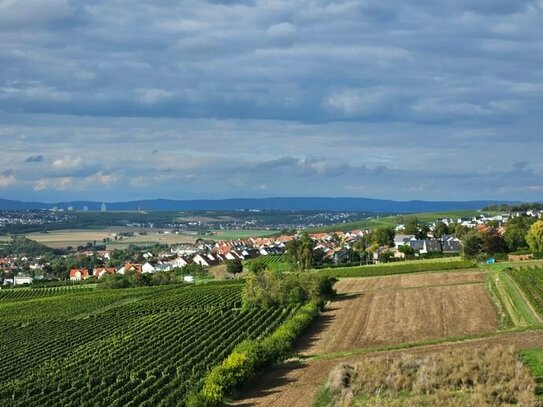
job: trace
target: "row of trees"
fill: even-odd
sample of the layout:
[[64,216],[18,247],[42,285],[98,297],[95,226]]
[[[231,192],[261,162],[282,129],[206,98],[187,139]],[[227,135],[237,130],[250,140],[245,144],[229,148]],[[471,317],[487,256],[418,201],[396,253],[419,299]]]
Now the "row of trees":
[[499,233],[497,228],[490,227],[483,231],[477,230],[471,230],[465,234],[462,238],[463,253],[465,257],[475,257],[481,254],[493,255],[503,253],[525,252],[530,251],[534,253],[543,253],[543,221],[537,221],[533,218],[525,216],[511,219],[508,223],[506,231],[503,235]]
[[278,305],[285,306],[293,306],[305,303],[309,301],[322,302],[331,297],[334,293],[332,287],[335,281],[333,278],[326,277],[314,272],[284,273],[267,269],[257,274],[257,273],[250,272],[246,279],[243,292],[243,301],[246,306],[252,306],[269,307]]

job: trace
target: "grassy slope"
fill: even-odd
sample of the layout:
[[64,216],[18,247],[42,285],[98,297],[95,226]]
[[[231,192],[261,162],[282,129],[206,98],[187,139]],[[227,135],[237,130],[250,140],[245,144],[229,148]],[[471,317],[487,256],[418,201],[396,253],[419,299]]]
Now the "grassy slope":
[[526,302],[516,286],[506,274],[498,271],[491,271],[490,275],[490,282],[492,285],[493,292],[497,295],[503,306],[504,311],[508,314],[508,319],[513,327],[519,327],[537,324],[540,322],[537,316]]
[[[373,229],[385,226],[395,226],[400,218],[407,218],[413,216],[424,222],[428,222],[429,223],[444,218],[450,218],[454,219],[461,218],[468,218],[482,214],[483,213],[476,210],[456,210],[454,211],[421,213],[386,216],[348,223],[338,224],[327,226],[307,229],[308,233],[343,231],[348,231],[362,229]],[[490,215],[495,214],[492,212],[485,212],[485,214]]]

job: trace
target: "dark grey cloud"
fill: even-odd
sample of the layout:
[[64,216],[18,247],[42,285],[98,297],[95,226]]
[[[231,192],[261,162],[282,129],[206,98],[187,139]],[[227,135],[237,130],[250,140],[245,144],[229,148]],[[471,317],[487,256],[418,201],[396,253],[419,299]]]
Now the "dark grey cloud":
[[36,163],[43,162],[44,160],[44,156],[42,155],[34,155],[26,158],[25,161],[27,163]]

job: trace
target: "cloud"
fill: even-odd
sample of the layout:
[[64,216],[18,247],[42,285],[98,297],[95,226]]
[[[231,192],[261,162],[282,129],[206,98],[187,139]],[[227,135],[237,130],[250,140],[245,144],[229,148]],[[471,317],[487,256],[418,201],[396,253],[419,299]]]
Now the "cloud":
[[542,199],[536,187],[543,172],[540,111],[543,104],[540,43],[543,33],[541,1],[461,0],[397,2],[372,0],[230,1],[131,1],[128,8],[125,1],[23,0],[0,0],[0,136],[4,141],[0,163],[14,172],[2,175],[3,196],[56,200],[59,196],[109,200],[148,197],[195,197],[299,195],[360,195],[404,199],[460,199],[469,198]]
[[70,177],[66,176],[65,177],[43,178],[37,180],[34,186],[35,191],[55,190],[64,191],[68,190],[75,191],[80,191],[91,190],[97,187],[103,188],[111,186],[117,182],[117,177],[113,174],[104,174],[99,172],[83,178]]
[[44,160],[44,156],[42,155],[34,155],[26,158],[25,161],[27,163],[36,163],[43,162]]
[[38,25],[61,21],[73,15],[75,8],[66,0],[49,0],[45,1],[37,0],[0,0],[0,27],[16,27]]
[[16,182],[16,178],[12,171],[8,170],[3,170],[5,171],[0,171],[0,188],[4,189],[12,185]]
[[82,157],[73,157],[67,156],[63,158],[55,159],[52,163],[52,167],[56,170],[63,171],[67,171],[79,169],[83,167],[84,163]]
[[297,31],[296,26],[288,22],[280,22],[282,23],[273,24],[268,27],[266,33],[271,39],[283,41],[286,40],[292,40],[295,36]]
[[135,92],[139,101],[147,105],[151,105],[165,101],[170,100],[173,96],[173,92],[161,89],[149,88],[147,89],[136,89]]

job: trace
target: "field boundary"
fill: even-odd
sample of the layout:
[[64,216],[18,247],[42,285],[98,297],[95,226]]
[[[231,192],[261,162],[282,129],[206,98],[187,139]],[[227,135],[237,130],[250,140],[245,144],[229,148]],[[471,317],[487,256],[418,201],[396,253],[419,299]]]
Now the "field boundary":
[[511,334],[529,332],[535,332],[543,330],[543,324],[522,327],[479,334],[454,337],[442,338],[391,345],[363,348],[346,351],[324,353],[307,356],[302,355],[298,355],[296,359],[307,361],[340,360],[354,356],[368,354],[377,354],[385,352],[413,349],[460,343],[468,343],[482,341],[486,339],[509,335]]

